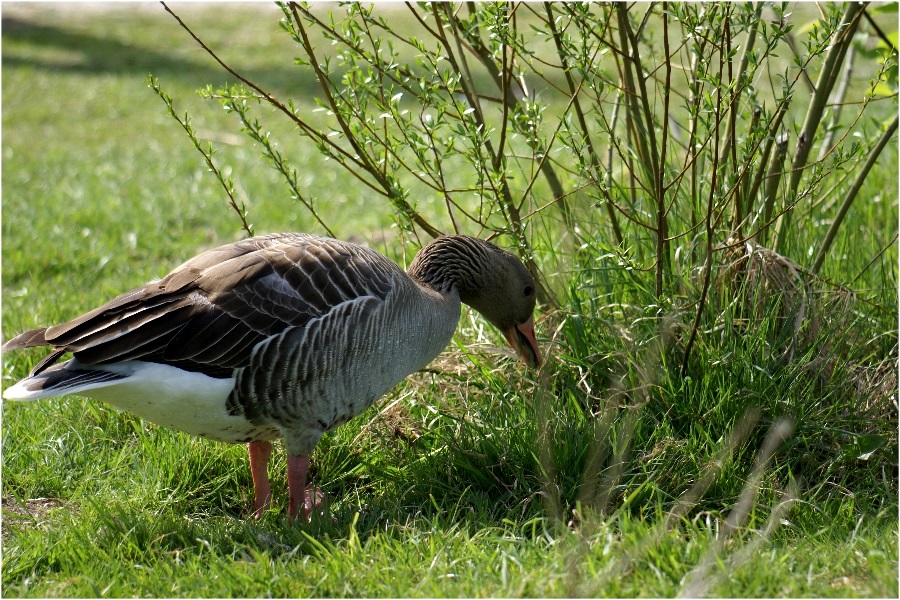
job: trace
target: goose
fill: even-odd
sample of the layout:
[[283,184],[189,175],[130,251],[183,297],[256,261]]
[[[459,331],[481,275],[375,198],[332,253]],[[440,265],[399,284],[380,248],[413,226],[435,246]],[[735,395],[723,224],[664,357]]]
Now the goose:
[[[460,319],[461,302],[469,305],[497,327],[525,364],[536,369],[543,362],[534,332],[535,281],[522,263],[511,253],[479,238],[462,235],[441,236],[418,252],[407,272],[378,252],[362,246],[312,234],[286,233],[253,237],[205,251],[172,270],[166,277],[128,292],[66,323],[26,331],[3,344],[2,351],[48,346],[52,351],[34,367],[29,376],[4,391],[6,400],[34,400],[70,394],[100,400],[156,424],[220,442],[248,444],[250,469],[254,488],[254,518],[260,518],[271,505],[271,488],[266,470],[274,439],[283,438],[287,453],[288,519],[295,519],[301,509],[305,520],[321,502],[321,493],[306,482],[309,457],[322,435],[359,414],[410,374],[425,367],[448,345]],[[56,363],[66,352],[73,356],[64,363]]]

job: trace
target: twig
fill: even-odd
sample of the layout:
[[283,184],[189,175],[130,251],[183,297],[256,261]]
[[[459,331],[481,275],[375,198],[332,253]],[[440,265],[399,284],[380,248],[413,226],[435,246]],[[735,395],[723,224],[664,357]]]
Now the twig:
[[892,53],[896,53],[897,49],[890,37],[882,30],[868,12],[867,8],[863,8],[863,15],[871,26],[872,26],[878,36],[882,41],[889,48]]
[[280,153],[273,146],[269,138],[269,132],[263,132],[258,121],[251,121],[248,116],[246,104],[230,98],[226,102],[228,107],[238,114],[246,132],[263,148],[265,156],[271,161],[276,170],[280,172],[290,188],[294,198],[302,204],[330,237],[336,237],[333,232],[319,215],[311,201],[306,198],[299,188],[297,173],[295,169],[289,167]]
[[897,242],[898,238],[898,233],[895,233],[891,241],[882,248],[866,265],[860,272],[850,283],[850,285],[854,284],[867,271],[869,267],[877,261],[893,244]]
[[362,168],[375,178],[381,188],[381,193],[398,203],[404,215],[412,220],[433,237],[439,237],[441,232],[430,224],[409,206],[385,175],[381,172],[358,142],[345,119],[344,119],[328,84],[330,80],[321,68],[302,22],[297,12],[298,6],[294,1],[290,4],[300,41],[310,60],[310,64],[314,70],[320,83],[322,90],[345,137],[360,160]]
[[833,242],[845,216],[862,186],[869,172],[884,148],[898,129],[898,117],[895,117],[871,152],[864,166],[858,173],[846,195],[824,239],[811,268],[811,272],[817,274]]
[[[720,86],[717,90],[716,100],[714,148],[711,180],[707,205],[706,222],[706,256],[704,264],[703,281],[703,286],[700,298],[698,302],[695,319],[685,348],[681,371],[683,378],[687,376],[690,354],[697,335],[704,310],[712,277],[712,269],[714,248],[713,225],[712,220],[715,194],[718,187],[720,138],[719,132],[722,116],[722,90]],[[721,81],[724,64],[723,54],[719,52],[719,71],[718,76]]]
[[154,91],[166,104],[168,112],[183,128],[196,149],[200,152],[208,166],[220,183],[229,199],[229,204],[237,213],[241,219],[242,227],[250,238],[254,236],[252,225],[247,222],[247,210],[245,204],[236,200],[234,194],[234,184],[233,180],[224,176],[215,164],[212,157],[214,153],[212,146],[209,142],[206,149],[203,148],[192,127],[187,113],[182,119],[175,111],[171,97],[161,90],[158,79],[150,75],[148,79],[149,85]]
[[672,68],[669,41],[669,19],[667,2],[663,2],[662,7],[663,29],[663,46],[665,70],[665,81],[663,91],[663,102],[662,129],[659,154],[654,183],[657,209],[656,232],[656,259],[657,263],[656,276],[656,298],[661,299],[663,294],[664,276],[668,253],[667,239],[668,235],[667,210],[665,199],[665,166],[669,128],[671,74]]
[[[600,172],[600,162],[594,147],[583,109],[577,95],[576,87],[570,69],[567,64],[560,33],[556,26],[551,3],[545,1],[544,6],[547,16],[547,23],[550,29],[557,51],[565,78],[567,83],[569,96],[573,98],[573,105],[589,155],[593,169],[598,173]],[[621,245],[623,241],[623,236],[611,202],[609,199],[605,205],[617,244]],[[598,44],[598,53],[601,47]]]
[[[826,53],[807,114],[800,132],[791,166],[791,175],[787,191],[788,200],[795,199],[800,180],[807,165],[807,159],[827,101],[836,78],[836,71],[847,49],[852,43],[852,37],[859,22],[862,5],[857,3],[848,3],[839,26],[830,39],[831,44]],[[790,224],[790,212],[786,212],[776,225],[775,240],[773,246],[776,251],[783,254],[785,242]]]
[[[257,92],[268,102],[289,117],[306,134],[340,154],[343,158],[355,163],[359,168],[364,168],[363,164],[354,156],[333,142],[326,136],[315,130],[274,97],[224,63],[215,52],[210,49],[165,3],[161,2],[162,6],[197,43],[208,54],[225,70],[240,81]],[[377,187],[354,171],[348,170],[358,179],[372,189],[378,191]]]

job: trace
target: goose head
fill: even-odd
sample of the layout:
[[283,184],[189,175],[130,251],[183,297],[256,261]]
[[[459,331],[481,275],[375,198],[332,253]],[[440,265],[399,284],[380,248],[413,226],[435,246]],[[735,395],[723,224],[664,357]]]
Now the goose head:
[[419,251],[408,271],[414,278],[440,292],[456,289],[462,302],[473,308],[501,331],[507,341],[526,365],[535,368],[540,366],[542,359],[534,331],[533,314],[536,302],[536,284],[528,270],[515,255],[488,242],[470,236],[454,235],[439,238]]

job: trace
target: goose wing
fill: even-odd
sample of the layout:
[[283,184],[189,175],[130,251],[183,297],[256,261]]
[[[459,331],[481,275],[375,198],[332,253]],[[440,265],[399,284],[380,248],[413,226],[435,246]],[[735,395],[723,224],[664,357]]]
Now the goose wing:
[[136,359],[164,363],[218,377],[230,377],[234,369],[248,366],[254,346],[290,327],[302,326],[341,305],[366,296],[384,302],[404,273],[399,267],[376,252],[355,245],[306,234],[277,234],[252,238],[212,249],[185,262],[159,281],[125,293],[107,303],[67,323],[23,333],[6,344],[3,350],[46,345],[52,346],[55,351],[36,367],[33,375],[47,368],[65,352],[72,352],[82,364],[97,365]]

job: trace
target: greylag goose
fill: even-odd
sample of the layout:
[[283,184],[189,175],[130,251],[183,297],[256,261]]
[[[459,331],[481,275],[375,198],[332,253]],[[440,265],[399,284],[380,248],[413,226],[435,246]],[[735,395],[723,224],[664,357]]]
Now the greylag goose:
[[[482,240],[460,235],[441,237],[419,251],[407,272],[380,254],[362,246],[308,234],[287,233],[254,237],[206,251],[177,267],[163,279],[128,292],[67,323],[31,330],[6,342],[3,351],[48,345],[52,350],[27,377],[4,391],[7,400],[32,400],[70,394],[101,400],[156,424],[217,441],[249,444],[249,459],[254,488],[254,514],[258,519],[270,505],[271,491],[266,469],[274,438],[283,438],[287,449],[288,515],[293,520],[301,509],[307,519],[317,499],[306,483],[308,459],[324,432],[341,425],[370,406],[406,376],[426,366],[447,346],[458,324],[461,302],[471,306],[501,331],[526,364],[535,367],[542,362],[532,323],[536,284],[522,263],[512,254]],[[68,351],[74,356],[65,363],[54,364]]]

